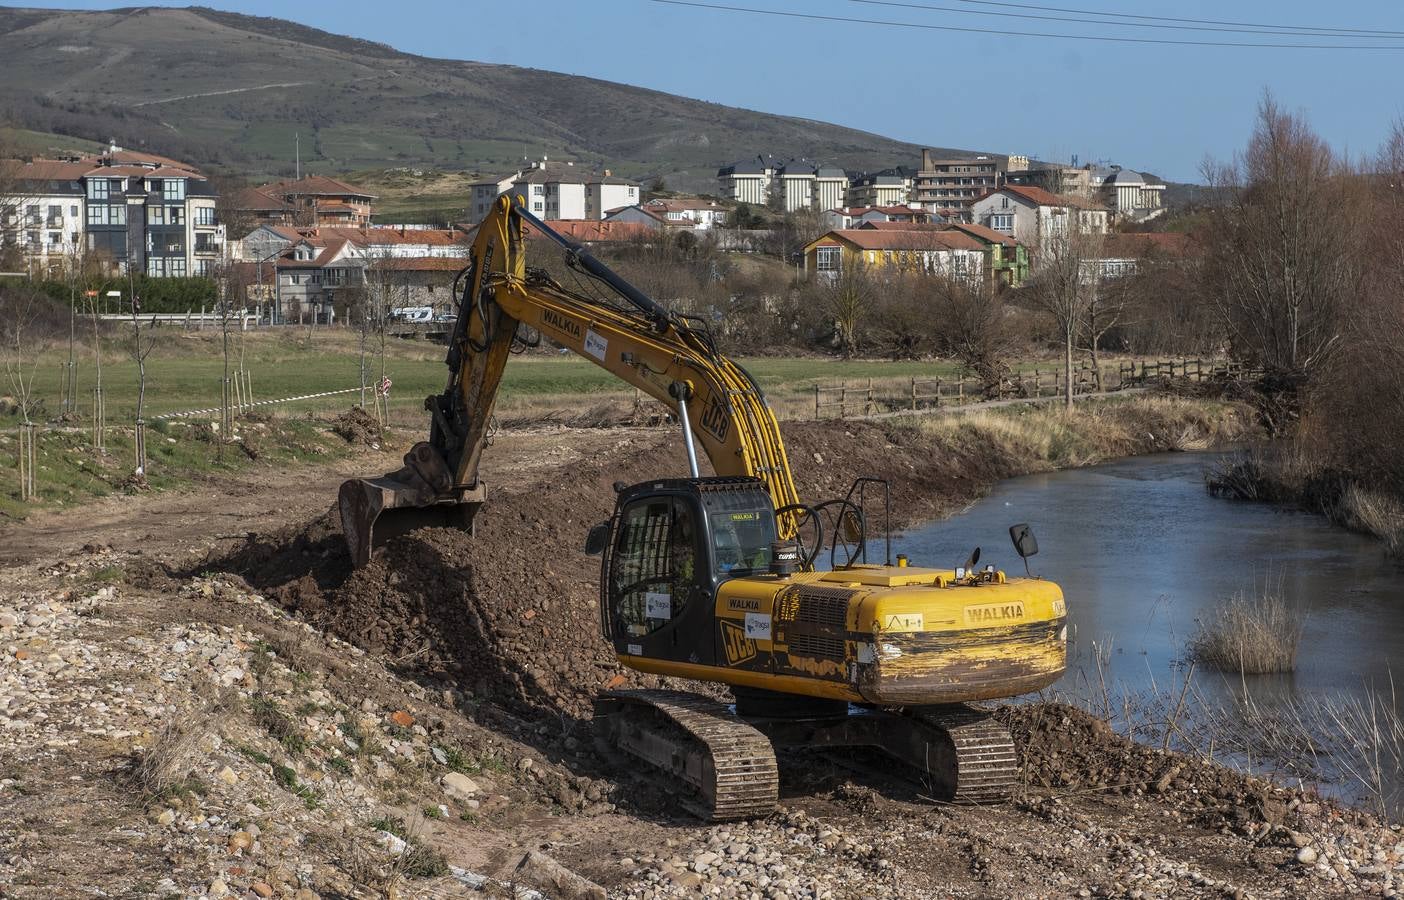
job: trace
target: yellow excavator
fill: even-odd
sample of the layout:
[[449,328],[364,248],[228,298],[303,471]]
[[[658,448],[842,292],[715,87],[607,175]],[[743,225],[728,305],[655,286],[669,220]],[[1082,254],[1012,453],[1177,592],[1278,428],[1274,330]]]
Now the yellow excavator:
[[[601,555],[601,627],[622,665],[644,672],[727,685],[735,704],[680,690],[627,690],[603,693],[596,702],[596,741],[657,770],[685,807],[706,819],[727,820],[767,814],[778,802],[777,746],[878,748],[903,763],[944,801],[984,803],[1006,799],[1018,776],[1011,734],[987,712],[965,704],[1037,691],[1060,678],[1066,663],[1066,605],[1058,585],[1035,577],[1010,578],[990,564],[979,568],[980,550],[955,568],[921,568],[891,557],[890,527],[882,541],[869,534],[869,505],[890,513],[885,482],[860,477],[845,497],[806,505],[797,495],[776,420],[754,378],[718,350],[703,321],[664,308],[505,195],[476,230],[448,352],[447,389],[425,401],[432,421],[429,440],[411,447],[399,472],[342,484],[338,507],[354,564],[363,566],[386,540],[424,525],[470,527],[486,496],[478,470],[500,381],[511,351],[543,335],[664,403],[679,421],[690,472],[617,488],[614,513],[586,536],[586,552]],[[528,233],[563,250],[574,288],[527,264]],[[1027,525],[1010,528],[1015,550],[1026,561],[1038,548]],[[698,474],[698,445],[717,474]],[[887,557],[881,565],[866,560],[880,542]]]

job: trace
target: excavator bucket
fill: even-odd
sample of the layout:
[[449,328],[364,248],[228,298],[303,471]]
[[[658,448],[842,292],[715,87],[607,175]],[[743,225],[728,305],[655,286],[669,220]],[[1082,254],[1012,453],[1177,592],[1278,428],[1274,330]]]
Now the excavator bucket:
[[340,486],[338,502],[343,531],[354,566],[358,568],[367,564],[376,550],[391,539],[422,527],[454,527],[471,531],[475,515],[485,498],[485,486],[481,483],[469,490],[453,490],[451,473],[438,453],[427,442],[419,442],[405,455],[403,468],[380,477],[348,480]]

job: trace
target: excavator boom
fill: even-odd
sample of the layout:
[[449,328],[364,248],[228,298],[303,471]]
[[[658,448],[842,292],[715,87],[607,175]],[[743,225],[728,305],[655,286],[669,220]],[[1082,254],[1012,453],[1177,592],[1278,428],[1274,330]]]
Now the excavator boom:
[[[344,533],[355,565],[365,565],[376,548],[390,538],[426,524],[470,526],[486,492],[478,477],[479,465],[503,371],[520,327],[526,325],[661,402],[688,424],[689,451],[694,437],[718,475],[755,476],[765,484],[778,510],[799,503],[777,423],[758,385],[744,369],[718,352],[705,328],[656,304],[580,246],[563,238],[508,197],[501,197],[475,234],[447,360],[450,375],[444,392],[425,401],[432,418],[430,438],[412,447],[399,471],[377,478],[351,480],[342,485],[339,502]],[[530,231],[565,251],[567,264],[612,290],[615,296],[611,303],[566,289],[543,272],[526,268],[525,242]],[[780,536],[794,536],[795,517],[781,515]]]

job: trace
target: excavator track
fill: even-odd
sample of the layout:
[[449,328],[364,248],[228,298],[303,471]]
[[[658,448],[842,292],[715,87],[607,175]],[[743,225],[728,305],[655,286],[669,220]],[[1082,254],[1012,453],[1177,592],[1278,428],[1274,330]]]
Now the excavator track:
[[675,777],[676,783],[689,789],[679,802],[690,812],[706,820],[725,821],[769,815],[775,808],[778,797],[778,773],[774,750],[768,738],[736,715],[725,705],[698,695],[677,691],[639,690],[606,693],[596,700],[596,725],[609,746]]
[[918,709],[909,713],[916,721],[943,732],[949,740],[951,757],[943,767],[946,771],[929,773],[950,802],[961,804],[988,804],[1008,801],[1019,781],[1019,766],[1012,736],[1007,728],[988,712],[973,707],[955,706]]

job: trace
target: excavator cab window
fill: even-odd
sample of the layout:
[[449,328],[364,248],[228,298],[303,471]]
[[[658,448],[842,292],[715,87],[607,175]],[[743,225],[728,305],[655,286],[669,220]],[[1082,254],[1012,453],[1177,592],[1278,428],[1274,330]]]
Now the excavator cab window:
[[772,545],[776,539],[776,525],[773,510],[753,510],[714,512],[710,516],[714,568],[716,575],[722,578],[738,577],[766,573],[769,567]]
[[609,566],[610,595],[619,623],[628,635],[637,637],[649,634],[669,624],[701,593],[697,577],[699,547],[694,508],[684,497],[664,495],[641,499],[629,504],[620,515],[616,544]]

